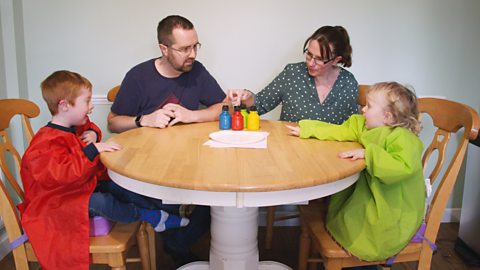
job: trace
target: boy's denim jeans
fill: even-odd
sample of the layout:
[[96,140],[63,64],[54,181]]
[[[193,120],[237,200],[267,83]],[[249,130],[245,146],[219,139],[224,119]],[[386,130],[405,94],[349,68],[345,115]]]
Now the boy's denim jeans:
[[[154,209],[162,210],[177,215],[179,214],[179,205],[163,204],[161,200],[148,197],[132,192],[123,188],[111,181],[99,181],[95,190],[92,194],[89,201],[89,216],[103,216],[115,221],[126,223],[134,222],[139,220],[139,208]],[[174,252],[181,253],[189,253],[192,245],[209,229],[210,223],[210,212],[209,207],[201,206],[196,206],[192,214],[189,216],[190,222],[188,226],[181,228],[168,230],[162,233],[162,236],[167,249]]]

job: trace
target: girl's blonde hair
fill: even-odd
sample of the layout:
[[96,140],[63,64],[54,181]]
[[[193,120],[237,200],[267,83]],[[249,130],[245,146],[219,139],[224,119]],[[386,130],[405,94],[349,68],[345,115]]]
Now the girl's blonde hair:
[[396,82],[383,82],[372,85],[369,93],[377,92],[381,92],[385,93],[387,104],[385,109],[391,113],[393,117],[393,121],[389,126],[398,127],[403,127],[408,129],[418,136],[421,130],[420,114],[418,108],[418,103],[417,98],[414,92],[403,85]]

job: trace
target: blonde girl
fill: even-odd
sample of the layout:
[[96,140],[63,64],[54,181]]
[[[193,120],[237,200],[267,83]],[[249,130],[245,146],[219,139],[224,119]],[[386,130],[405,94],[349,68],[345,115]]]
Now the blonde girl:
[[414,93],[404,86],[395,82],[384,82],[373,85],[367,96],[367,105],[362,109],[363,115],[353,115],[341,125],[337,125],[313,120],[301,120],[298,127],[288,126],[290,134],[304,138],[316,138],[322,140],[357,141],[364,147],[340,153],[339,158],[364,159],[366,167],[355,184],[331,197],[326,220],[327,229],[337,242],[353,255],[363,260],[370,261],[383,260],[396,254],[406,246],[423,221],[425,194],[421,158],[424,146],[417,136],[421,129],[417,99]]

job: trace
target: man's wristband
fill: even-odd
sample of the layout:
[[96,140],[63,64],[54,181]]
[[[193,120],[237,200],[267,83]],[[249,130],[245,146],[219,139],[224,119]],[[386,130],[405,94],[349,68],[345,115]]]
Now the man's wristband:
[[135,123],[137,127],[142,127],[141,122],[141,118],[142,120],[143,115],[138,115],[135,119]]

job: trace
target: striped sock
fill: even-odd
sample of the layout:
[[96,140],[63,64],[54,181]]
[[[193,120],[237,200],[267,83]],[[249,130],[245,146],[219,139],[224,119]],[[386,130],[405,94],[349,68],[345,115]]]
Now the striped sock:
[[140,220],[149,222],[153,226],[155,231],[160,232],[173,228],[186,227],[189,223],[189,218],[182,218],[176,215],[170,214],[162,210],[140,209]]

